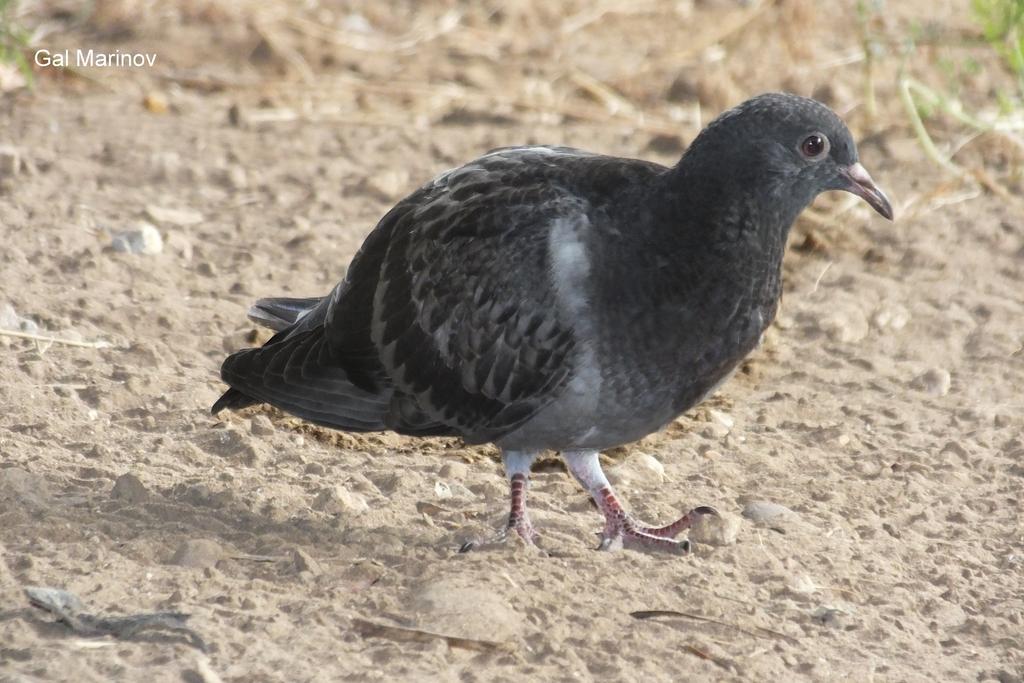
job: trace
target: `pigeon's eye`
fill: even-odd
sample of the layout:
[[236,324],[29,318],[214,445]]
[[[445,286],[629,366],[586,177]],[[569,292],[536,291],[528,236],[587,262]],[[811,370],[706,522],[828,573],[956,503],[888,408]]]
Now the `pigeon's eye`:
[[802,155],[809,160],[815,160],[820,158],[827,154],[829,150],[829,142],[827,137],[820,133],[813,133],[805,138],[801,143],[799,148]]

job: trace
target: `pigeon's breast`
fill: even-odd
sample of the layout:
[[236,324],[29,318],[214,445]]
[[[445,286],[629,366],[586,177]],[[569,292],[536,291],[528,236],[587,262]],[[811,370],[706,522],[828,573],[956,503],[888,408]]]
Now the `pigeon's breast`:
[[[556,397],[523,425],[497,442],[501,447],[528,450],[604,449],[633,441],[660,428],[674,417],[671,384],[665,382],[664,367],[637,345],[641,339],[649,341],[652,337],[637,326],[608,315],[607,303],[596,294],[596,280],[601,277],[594,245],[594,227],[586,217],[580,216],[571,219],[559,219],[550,226],[547,246],[550,284],[556,294],[558,318],[571,327],[576,344],[572,357],[570,377]],[[640,340],[630,337],[640,332]]]
[[767,278],[754,288],[723,290],[731,293],[716,300],[708,293],[703,299],[705,306],[677,303],[645,316],[611,315],[605,309],[603,318],[593,316],[593,310],[585,306],[578,311],[577,350],[573,358],[573,376],[558,397],[514,433],[502,440],[498,445],[528,449],[606,449],[634,441],[660,429],[715,391],[758,345],[765,329],[773,320],[778,300],[777,287]]

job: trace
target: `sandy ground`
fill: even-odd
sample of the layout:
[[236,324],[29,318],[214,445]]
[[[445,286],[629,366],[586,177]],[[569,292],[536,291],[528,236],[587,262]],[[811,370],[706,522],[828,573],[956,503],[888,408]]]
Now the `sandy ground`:
[[[612,680],[1021,681],[1024,671],[1024,402],[1024,220],[1012,156],[998,139],[980,140],[961,153],[965,165],[982,164],[1011,190],[1012,201],[953,182],[923,157],[900,111],[894,88],[895,57],[878,67],[879,117],[866,116],[853,5],[782,2],[761,10],[725,2],[607,5],[607,14],[587,3],[476,8],[434,3],[366,3],[289,15],[286,3],[227,9],[201,3],[101,3],[89,22],[55,12],[47,45],[159,52],[153,70],[38,73],[36,87],[0,97],[0,141],[21,155],[0,181],[0,301],[44,334],[111,344],[103,349],[0,336],[0,681]],[[546,141],[672,163],[702,120],[756,92],[780,87],[821,96],[846,114],[860,139],[862,160],[895,200],[899,221],[890,225],[843,197],[824,197],[794,230],[782,313],[761,348],[716,397],[658,434],[607,456],[622,493],[644,519],[663,520],[696,504],[711,504],[741,522],[734,543],[698,546],[691,557],[593,550],[601,519],[555,458],[538,467],[530,500],[547,555],[516,544],[458,555],[457,544],[501,525],[508,495],[494,449],[384,435],[357,436],[316,429],[269,409],[211,418],[207,409],[222,390],[216,371],[225,353],[263,338],[245,319],[246,306],[259,295],[322,295],[337,279],[378,216],[415,185],[496,145]],[[79,636],[27,603],[26,586],[67,588],[95,613],[185,612],[207,652],[186,632],[154,629],[123,640]],[[150,256],[113,251],[110,240],[142,220],[159,228],[164,249]],[[982,106],[1000,79],[995,64],[961,83],[965,101]],[[908,1],[875,28],[897,37],[926,4]],[[740,515],[750,501],[769,501],[790,511],[760,523]],[[924,47],[910,64],[920,78],[943,84]],[[927,12],[953,32],[967,25],[951,6]],[[343,41],[320,41],[308,26],[341,25]]]

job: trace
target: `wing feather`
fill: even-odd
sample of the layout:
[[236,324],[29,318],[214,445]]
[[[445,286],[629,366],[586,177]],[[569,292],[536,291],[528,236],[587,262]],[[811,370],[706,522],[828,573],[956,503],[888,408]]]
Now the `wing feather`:
[[[571,375],[575,344],[571,322],[563,319],[551,281],[548,241],[552,225],[559,221],[586,221],[586,204],[548,177],[557,170],[527,158],[529,153],[514,151],[493,153],[440,178],[407,200],[417,204],[415,209],[397,214],[380,268],[380,277],[374,298],[373,339],[399,397],[391,419],[399,420],[411,397],[423,415],[456,428],[470,442],[490,441],[516,428],[552,400]],[[546,148],[537,155],[553,154]]]

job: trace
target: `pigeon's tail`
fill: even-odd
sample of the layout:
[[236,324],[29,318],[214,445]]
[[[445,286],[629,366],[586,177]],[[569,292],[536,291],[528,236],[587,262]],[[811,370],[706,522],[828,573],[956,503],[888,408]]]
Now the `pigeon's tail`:
[[290,327],[316,307],[322,301],[322,297],[299,298],[276,297],[259,299],[248,311],[248,318],[253,322],[276,331],[281,331]]
[[215,403],[211,408],[211,412],[214,416],[226,409],[235,410],[239,410],[260,403],[260,401],[252,398],[233,388],[229,388]]
[[230,355],[221,366],[221,377],[231,388],[212,406],[213,415],[226,408],[237,409],[260,403],[268,403],[296,416],[321,425],[348,431],[378,431],[389,429],[385,422],[392,396],[390,386],[376,389],[357,386],[332,355],[325,341],[322,326],[307,330],[293,330],[280,333],[261,348],[246,349]]

